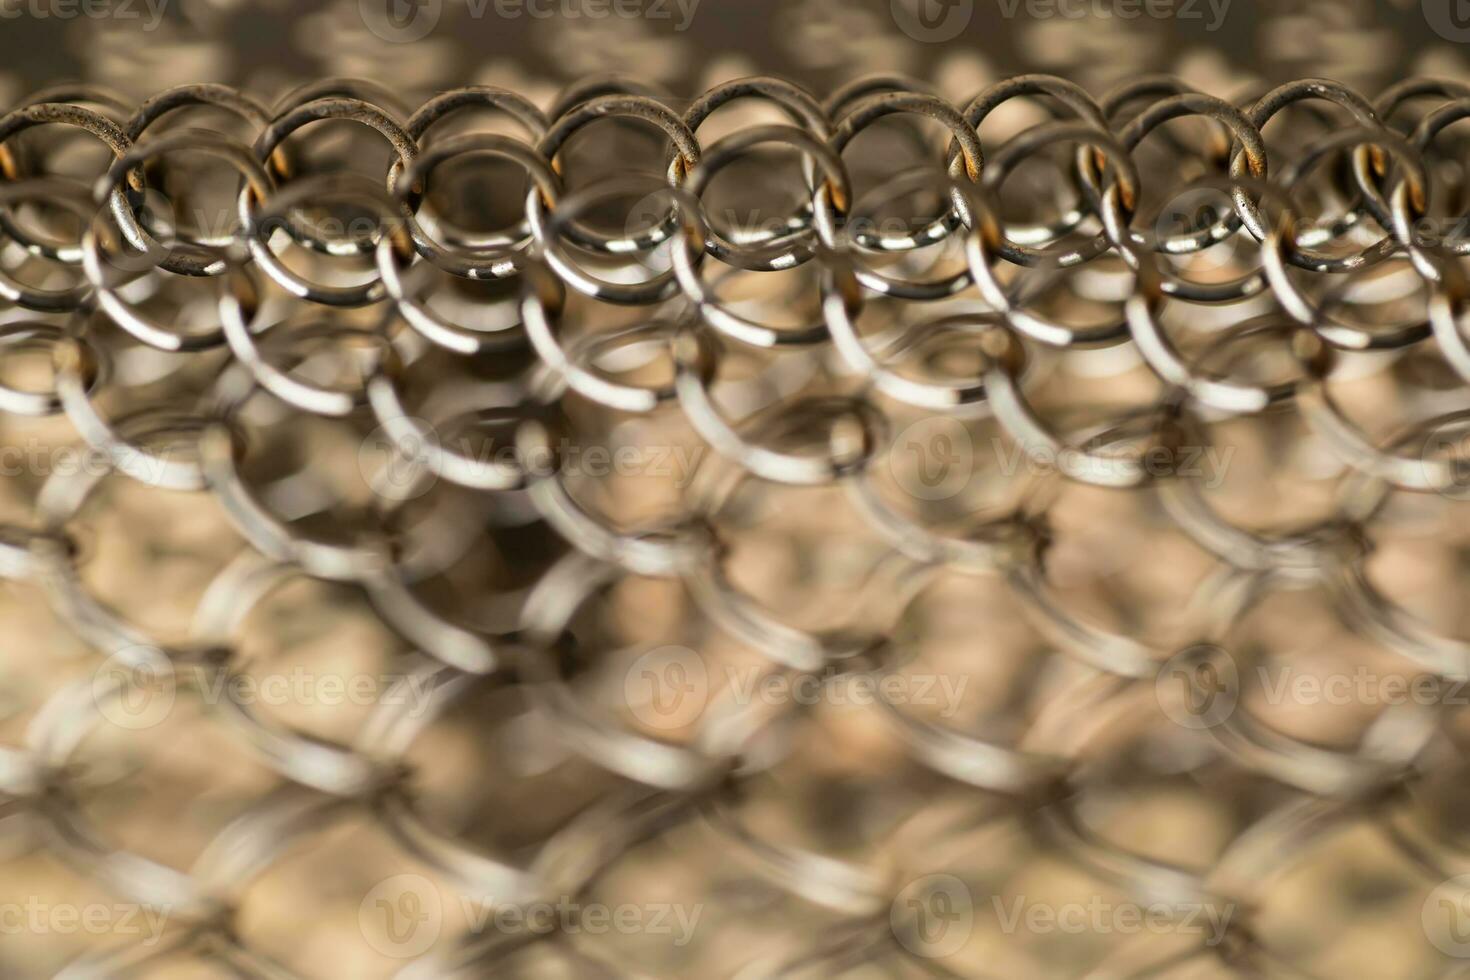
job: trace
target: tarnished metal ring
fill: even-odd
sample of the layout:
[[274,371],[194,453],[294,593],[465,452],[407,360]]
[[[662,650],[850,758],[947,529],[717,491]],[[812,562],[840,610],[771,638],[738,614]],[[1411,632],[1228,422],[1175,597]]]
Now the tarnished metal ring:
[[[1428,336],[1428,323],[1411,324],[1388,334],[1379,334],[1342,324],[1323,322],[1325,310],[1345,288],[1343,283],[1327,293],[1326,302],[1313,305],[1297,287],[1286,269],[1297,249],[1296,218],[1298,206],[1290,193],[1264,184],[1255,191],[1280,203],[1283,210],[1261,240],[1264,272],[1276,298],[1291,317],[1319,332],[1327,341],[1346,349],[1399,348]],[[1390,194],[1395,214],[1394,235],[1344,260],[1331,262],[1327,270],[1350,274],[1378,264],[1403,250],[1422,277],[1431,284],[1438,273],[1438,265],[1417,241],[1409,213],[1410,207],[1421,216],[1427,207],[1427,180],[1409,144],[1386,130],[1347,129],[1330,135],[1312,147],[1318,154],[1372,140],[1399,159],[1401,176]],[[1305,267],[1316,270],[1309,257]]]
[[[1379,142],[1371,146],[1373,159],[1384,159],[1383,146],[1389,147],[1391,155],[1400,162],[1403,181],[1407,181],[1411,205],[1421,217],[1420,206],[1427,206],[1428,178],[1419,161],[1411,156],[1400,137],[1382,127],[1336,130],[1309,146],[1278,175],[1281,185],[1293,192],[1304,177],[1336,151],[1352,145],[1355,133],[1362,138],[1374,133]],[[1309,243],[1316,237],[1310,233],[1294,235],[1289,247],[1282,254],[1292,265],[1317,273],[1351,272],[1380,262],[1402,246],[1408,247],[1411,255],[1420,250],[1417,240],[1400,238],[1392,218],[1385,218],[1382,224],[1388,230],[1384,237],[1354,253],[1338,256],[1310,247]],[[1355,160],[1367,152],[1368,148],[1360,142],[1355,151]]]
[[[266,200],[273,191],[268,174],[243,144],[209,130],[177,130],[135,147],[113,165],[97,184],[93,195],[98,202],[105,200],[128,172],[165,153],[178,152],[200,153],[229,163],[243,179],[242,195]],[[219,346],[224,341],[222,328],[218,327],[184,336],[158,325],[121,297],[103,264],[103,252],[95,221],[90,224],[83,238],[84,256],[83,266],[95,292],[97,305],[120,327],[150,347],[173,353],[199,351]],[[211,248],[189,245],[179,252],[143,232],[146,245],[142,258],[153,260],[153,248],[165,248],[166,255],[155,263],[158,268],[166,268],[185,276],[218,276],[228,268],[229,256]],[[230,241],[237,245],[245,236],[244,224]]]
[[[1023,74],[994,83],[974,97],[964,110],[964,117],[978,133],[987,117],[999,107],[1014,98],[1029,96],[1042,96],[1050,98],[1068,109],[1081,120],[1106,133],[1110,128],[1105,110],[1080,86],[1066,79],[1046,74]],[[1024,244],[1033,244],[1056,239],[1073,231],[1088,217],[1089,211],[1083,207],[1076,207],[1049,224],[1009,230]],[[1078,175],[1080,180],[1079,194],[1084,200],[1091,199],[1094,211],[1100,192],[1096,184],[1097,175],[1092,167],[1092,156],[1086,147],[1079,147],[1077,158]],[[959,146],[952,144],[949,156],[951,166]]]
[[[1137,206],[1141,186],[1137,170],[1127,148],[1110,134],[1085,122],[1056,122],[1033,127],[1019,133],[992,155],[981,183],[981,188],[995,198],[1014,167],[1019,161],[1048,145],[1065,142],[1076,142],[1107,166],[1114,178],[1102,195],[1105,199],[1110,197],[1124,214],[1131,215]],[[1115,244],[1105,230],[1084,244],[1065,251],[1059,246],[1036,248],[1019,244],[1003,236],[996,252],[1003,259],[1021,265],[1053,264],[1063,269],[1084,263],[1104,253]],[[992,291],[982,281],[981,268],[974,268],[983,293],[999,292],[998,286]],[[984,278],[990,278],[988,261],[981,264],[985,270]]]
[[[227,111],[253,126],[252,140],[270,123],[271,117],[265,108],[253,98],[229,86],[209,83],[180,85],[164,91],[141,103],[125,125],[129,138],[136,143],[146,131],[164,116],[179,110],[197,107],[217,108]],[[202,275],[187,258],[171,252],[160,265],[165,271],[188,275]],[[224,235],[211,238],[192,239],[186,244],[205,249],[223,249],[239,240],[234,236]],[[150,141],[148,160],[164,152],[156,141]],[[273,158],[269,165],[281,172],[290,169]],[[252,155],[251,162],[260,166]]]
[[[556,175],[561,176],[560,151],[572,136],[594,121],[605,118],[633,118],[652,124],[666,135],[675,151],[668,166],[667,181],[676,187],[698,163],[701,155],[700,143],[680,117],[662,103],[646,96],[613,94],[600,95],[578,104],[557,117],[536,147]],[[608,236],[571,221],[562,221],[566,236],[578,246],[601,254],[628,255],[646,251],[663,242],[670,234],[674,219],[671,215],[638,235]],[[528,215],[533,229],[545,228],[556,221],[556,215],[547,216],[545,203],[533,196],[528,201]],[[538,241],[545,247],[548,239],[538,234]]]
[[[1260,97],[1250,109],[1248,115],[1253,125],[1262,132],[1269,121],[1282,109],[1289,105],[1306,100],[1322,100],[1343,108],[1352,116],[1356,125],[1366,129],[1384,128],[1373,106],[1361,95],[1346,85],[1323,79],[1302,79],[1282,84]],[[1385,229],[1391,226],[1390,210],[1373,179],[1374,172],[1382,173],[1384,161],[1381,151],[1370,144],[1355,148],[1352,158],[1354,177],[1368,213]],[[1359,219],[1351,210],[1342,223],[1343,230],[1356,224]],[[1290,186],[1294,182],[1289,179],[1285,182]]]
[[[329,97],[306,102],[276,117],[258,136],[253,148],[257,158],[263,162],[278,160],[277,152],[292,134],[311,123],[334,120],[352,121],[368,127],[379,133],[393,148],[400,166],[411,166],[418,155],[418,145],[397,120],[372,103],[353,98]],[[367,254],[377,246],[377,237],[367,236],[344,240],[330,236],[313,221],[298,219],[285,222],[285,230],[299,244],[319,253],[328,255]],[[276,174],[277,182],[284,188],[296,183],[289,174]],[[242,213],[248,213],[252,202],[242,195]],[[391,175],[382,183],[386,192],[393,191]],[[418,202],[416,196],[410,200],[409,210],[417,209]]]
[[[861,97],[845,108],[830,143],[839,158],[851,142],[877,120],[892,114],[912,114],[937,121],[947,128],[958,147],[948,171],[952,177],[978,183],[985,165],[985,159],[976,130],[953,105],[935,96],[913,91],[890,91],[883,89]],[[957,228],[971,224],[968,201],[952,195],[950,209],[917,234],[897,236],[859,235],[854,238],[860,247],[876,251],[910,251],[943,241]],[[835,225],[834,217],[830,212],[833,203],[820,196],[814,202],[818,224]]]
[[[1228,102],[1198,92],[1186,92],[1156,101],[1128,123],[1118,135],[1118,141],[1130,154],[1149,134],[1168,121],[1189,116],[1202,116],[1223,125],[1243,149],[1232,160],[1232,174],[1239,176],[1237,169],[1248,171],[1251,178],[1264,179],[1268,174],[1267,152],[1263,138],[1246,114]],[[1186,233],[1162,239],[1130,230],[1129,239],[1134,246],[1174,254],[1184,254],[1199,251],[1234,234],[1242,222],[1257,240],[1265,238],[1266,230],[1254,205],[1238,191],[1235,196],[1235,213],[1224,217],[1212,227],[1193,234]]]
[[725,104],[744,98],[757,98],[773,104],[796,123],[803,126],[819,139],[826,139],[830,130],[829,115],[808,91],[783,79],[771,76],[750,76],[723,82],[708,89],[686,109],[683,119],[686,127],[695,135],[704,121]]
[[[404,208],[406,226],[420,255],[441,270],[461,278],[490,281],[512,277],[517,273],[514,253],[525,249],[533,241],[528,227],[523,237],[505,245],[494,245],[468,252],[461,247],[447,248],[428,235],[408,208],[426,193],[429,178],[438,167],[457,156],[489,155],[521,164],[532,181],[532,190],[547,206],[555,208],[561,194],[561,181],[537,150],[523,142],[493,134],[467,134],[435,144],[421,153],[412,165],[404,171],[395,163],[392,188],[395,197]],[[385,283],[390,276],[402,283],[394,267],[385,277]]]
[[[548,125],[546,115],[525,97],[506,89],[488,85],[463,87],[441,93],[423,104],[408,121],[406,129],[409,136],[419,143],[422,150],[431,153],[438,149],[437,143],[426,139],[433,126],[443,118],[465,109],[482,109],[503,113],[524,128],[534,143],[543,136]],[[528,224],[523,218],[512,231],[473,235],[451,228],[439,229],[440,237],[451,247],[473,251],[512,248],[523,242],[530,233]],[[389,175],[390,185],[398,182],[402,164],[395,160]],[[547,162],[537,154],[537,167],[543,167]],[[409,179],[408,184],[413,187],[421,183],[421,179]]]
[[[751,76],[725,82],[711,87],[689,106],[683,117],[686,125],[697,137],[700,126],[724,105],[746,98],[762,100],[776,107],[795,124],[824,143],[830,138],[831,122],[825,110],[806,89],[774,76]],[[800,210],[786,219],[782,226],[752,240],[749,244],[759,247],[771,247],[771,241],[800,237],[812,228],[810,201],[803,199]],[[803,155],[802,166],[807,185],[806,190],[808,197],[816,188],[815,160],[808,155]]]
[[[1409,158],[1404,156],[1398,160],[1405,173],[1394,190],[1400,190],[1403,181],[1417,177],[1421,182],[1426,180],[1422,154],[1429,149],[1438,134],[1455,123],[1470,117],[1470,95],[1446,103],[1425,116],[1418,124],[1409,138],[1414,154],[1412,163],[1406,162]],[[1408,244],[1411,239],[1406,233],[1410,226],[1401,214],[1403,202],[1396,193],[1391,206],[1393,229],[1403,243]],[[1436,242],[1439,248],[1459,256],[1470,255],[1470,234],[1456,240]],[[1414,211],[1413,218],[1423,217],[1427,212],[1427,203],[1421,199],[1428,195],[1428,184],[1424,183],[1423,191],[1417,193],[1411,188],[1407,206]],[[1417,167],[1417,174],[1411,169]]]
[[[25,178],[13,149],[5,144],[14,136],[31,128],[53,124],[71,126],[88,132],[105,144],[115,157],[121,157],[131,148],[131,139],[118,123],[83,106],[60,102],[27,104],[0,118],[0,187]],[[70,245],[29,234],[15,219],[7,202],[0,204],[0,231],[30,252],[63,264],[76,265],[83,259],[80,243]],[[136,230],[130,223],[132,213],[126,202],[125,193],[137,193],[143,189],[141,172],[128,174],[127,187],[116,190],[110,202],[113,213],[124,233],[131,236]]]
[[[278,118],[308,103],[324,99],[349,99],[364,102],[380,108],[397,117],[406,117],[409,106],[399,93],[376,81],[358,77],[337,76],[316,79],[302,83],[284,94],[269,110],[273,117]],[[284,178],[288,174],[278,173],[273,176]]]
[[[812,195],[824,195],[840,215],[845,215],[851,200],[851,185],[843,162],[818,135],[796,127],[769,125],[742,129],[725,137],[706,149],[700,162],[687,176],[682,189],[698,199],[716,174],[752,147],[767,143],[787,144],[801,152]],[[787,227],[797,226],[795,230],[776,232],[750,243],[730,241],[710,225],[704,247],[707,253],[722,262],[749,271],[774,271],[790,269],[811,259],[815,253],[815,232],[811,225],[811,207],[808,203],[804,216],[786,221]],[[821,185],[815,185],[816,171],[820,171]]]

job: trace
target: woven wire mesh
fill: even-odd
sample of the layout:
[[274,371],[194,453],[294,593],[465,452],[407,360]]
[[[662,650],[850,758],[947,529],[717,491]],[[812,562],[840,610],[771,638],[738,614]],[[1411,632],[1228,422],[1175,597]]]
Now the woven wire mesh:
[[1470,87],[1448,79],[1246,82],[1223,98],[1186,79],[1138,74],[1102,85],[1034,74],[982,81],[959,98],[889,73],[815,90],[767,75],[723,79],[682,100],[653,85],[677,76],[651,56],[644,80],[601,74],[568,86],[480,84],[414,95],[442,74],[434,43],[406,37],[416,8],[351,28],[408,54],[409,85],[328,76],[277,95],[219,84],[82,84],[41,89],[0,117],[0,665],[0,975],[88,977],[877,977],[1450,977],[1470,955],[1464,807],[1466,399],[1464,151],[1454,124],[1470,114]]

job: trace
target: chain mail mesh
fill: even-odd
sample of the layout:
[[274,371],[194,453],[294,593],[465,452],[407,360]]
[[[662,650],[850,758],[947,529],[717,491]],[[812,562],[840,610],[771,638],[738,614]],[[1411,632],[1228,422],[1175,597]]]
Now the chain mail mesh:
[[1329,80],[1299,80],[1229,103],[1162,76],[1133,77],[1098,99],[1060,77],[1027,74],[952,103],[896,76],[871,76],[824,95],[769,77],[742,78],[681,101],[621,78],[599,78],[538,101],[490,85],[449,90],[416,107],[375,83],[327,78],[270,103],[222,84],[174,87],[138,103],[87,85],[36,92],[0,118],[0,496],[6,710],[0,717],[0,974],[79,977],[1454,977],[1470,952],[1470,861],[1464,840],[1466,424],[1465,146],[1451,126],[1470,114],[1470,86],[1418,78],[1371,95]]

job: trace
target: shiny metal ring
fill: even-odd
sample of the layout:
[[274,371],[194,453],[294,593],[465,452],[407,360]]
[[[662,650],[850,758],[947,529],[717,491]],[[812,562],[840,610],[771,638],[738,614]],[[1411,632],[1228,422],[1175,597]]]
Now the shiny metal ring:
[[[542,362],[571,388],[590,400],[614,410],[639,414],[651,412],[676,396],[673,383],[658,390],[615,382],[580,362],[584,359],[565,349],[559,339],[559,324],[564,310],[565,290],[558,279],[542,266],[533,265],[527,268],[522,303],[522,316],[528,338]],[[645,324],[616,332],[616,337],[599,334],[587,337],[578,352],[586,356],[592,354],[594,344],[605,350],[610,343],[634,343],[652,337],[666,346],[680,330],[677,322],[652,320]],[[700,350],[696,358],[699,374],[706,386],[712,381],[716,367],[716,354],[706,334],[697,330],[693,335]]]
[[[96,186],[93,197],[100,202],[108,198],[127,173],[166,153],[185,152],[202,154],[228,163],[243,177],[242,195],[266,200],[273,190],[267,173],[245,146],[212,131],[187,129],[174,131],[134,148],[117,160]],[[173,353],[198,351],[218,346],[224,342],[222,327],[183,335],[161,326],[122,298],[104,266],[103,250],[94,220],[83,235],[84,269],[94,289],[97,305],[120,327],[148,346]],[[140,227],[145,243],[141,259],[160,269],[168,269],[185,276],[218,276],[228,268],[228,257],[215,248],[186,244],[181,248],[158,241]],[[244,225],[229,241],[237,245],[244,237]],[[162,248],[165,254],[160,258],[153,253]]]
[[[95,218],[96,210],[85,187],[63,179],[62,178],[30,178],[16,182],[0,182],[0,212],[11,202],[26,201],[40,201],[69,210],[85,223]],[[8,272],[0,268],[0,298],[28,310],[47,313],[67,313],[83,309],[92,303],[93,287],[84,279],[75,286],[59,288],[40,288],[23,284]]]
[[266,344],[285,333],[287,343],[328,338],[368,347],[373,355],[360,367],[366,376],[389,370],[396,359],[387,338],[378,332],[320,317],[303,328],[287,320],[267,323],[261,321],[262,290],[256,274],[246,265],[232,270],[220,290],[219,309],[224,336],[236,361],[245,367],[260,386],[285,403],[306,413],[330,417],[345,417],[366,401],[366,390],[347,391],[314,382],[275,365],[255,337],[262,337]]
[[[650,178],[624,175],[609,179],[563,197],[543,225],[539,190],[533,188],[529,194],[527,208],[534,236],[540,246],[541,256],[563,282],[580,292],[602,302],[639,306],[661,303],[679,294],[680,284],[673,269],[667,269],[635,282],[617,281],[592,275],[572,260],[560,238],[573,227],[575,219],[611,197],[647,188]],[[698,202],[680,188],[660,183],[653,193],[659,196],[669,196],[675,203],[670,212],[676,236],[688,238],[687,249],[693,264],[702,263],[707,235],[703,221],[697,217]],[[647,268],[646,263],[635,264],[625,263],[627,269]]]
[[[605,118],[633,118],[652,124],[667,136],[674,150],[667,172],[667,181],[677,186],[699,161],[701,153],[699,142],[683,120],[660,102],[645,96],[626,94],[597,95],[559,114],[537,145],[537,149],[559,177],[563,171],[557,155],[572,136],[594,121]],[[570,240],[582,248],[608,255],[630,255],[647,251],[664,241],[669,235],[673,220],[672,215],[636,235],[608,236],[577,223],[563,221],[561,225]],[[548,218],[545,203],[532,196],[528,201],[528,215],[533,231],[556,222],[555,214]],[[537,240],[546,248],[549,235],[537,234]]]
[[936,170],[920,169],[903,173],[851,204],[841,226],[835,228],[819,221],[817,231],[823,247],[837,257],[837,262],[847,262],[863,287],[881,295],[907,300],[926,301],[946,299],[962,292],[974,282],[974,276],[967,263],[951,274],[929,279],[915,280],[887,274],[862,263],[858,248],[850,247],[863,239],[862,220],[854,217],[924,187],[944,187],[950,196],[964,200],[971,221],[977,227],[988,227],[990,234],[998,239],[998,226],[994,225],[993,210],[977,206],[977,199],[986,200],[981,189]]
[[240,197],[249,250],[259,267],[281,287],[300,299],[331,307],[357,307],[379,302],[388,294],[380,274],[358,285],[323,285],[309,280],[287,266],[271,249],[269,241],[278,220],[285,219],[291,209],[307,201],[333,200],[354,205],[377,216],[380,228],[374,239],[387,238],[399,253],[400,261],[406,264],[413,257],[413,244],[404,226],[402,216],[382,190],[369,178],[319,177],[291,183],[268,200],[251,204],[248,192]]

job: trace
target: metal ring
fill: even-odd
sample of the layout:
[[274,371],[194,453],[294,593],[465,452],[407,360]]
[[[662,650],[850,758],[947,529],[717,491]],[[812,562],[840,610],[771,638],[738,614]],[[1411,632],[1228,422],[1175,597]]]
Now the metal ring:
[[680,403],[694,428],[718,453],[753,474],[776,483],[800,485],[818,485],[830,483],[867,465],[876,451],[882,426],[882,416],[867,401],[852,399],[825,399],[793,408],[814,413],[813,417],[831,423],[846,417],[857,420],[861,429],[860,451],[847,459],[830,451],[816,457],[786,453],[748,442],[719,412],[702,378],[698,342],[693,325],[685,323],[676,336],[673,345],[676,368],[676,387]]
[[[655,125],[668,137],[675,151],[668,168],[668,183],[678,185],[700,160],[700,144],[682,119],[660,102],[642,95],[609,94],[593,97],[568,109],[556,119],[537,145],[537,149],[556,174],[561,176],[558,154],[572,136],[593,121],[604,118],[636,118]],[[623,255],[646,251],[665,241],[672,220],[671,216],[639,235],[619,237],[607,236],[566,220],[561,223],[570,239],[580,247],[604,254]],[[556,215],[547,216],[544,203],[534,196],[528,199],[528,214],[533,230],[556,224]],[[544,248],[548,246],[549,235],[537,234],[537,239]]]
[[247,369],[258,384],[284,403],[307,413],[329,417],[345,417],[366,401],[366,391],[346,391],[309,381],[271,363],[255,339],[257,335],[268,338],[288,331],[291,340],[333,337],[368,343],[376,354],[362,370],[370,376],[381,370],[392,370],[395,358],[388,341],[382,334],[351,325],[324,320],[305,330],[294,327],[288,321],[262,322],[261,313],[264,302],[260,283],[249,267],[234,268],[220,289],[219,310],[224,337],[237,361]]
[[[529,195],[527,208],[542,257],[563,282],[585,295],[604,302],[640,306],[663,302],[679,294],[680,284],[673,269],[664,270],[644,280],[631,283],[608,280],[588,273],[570,259],[559,237],[571,229],[576,218],[608,197],[646,186],[648,179],[623,174],[564,197],[543,226],[538,190],[533,188]],[[671,197],[676,203],[670,214],[678,229],[674,237],[687,236],[691,263],[696,264],[703,262],[706,233],[702,220],[690,218],[699,203],[678,187],[660,184],[654,193]]]
[[[522,315],[527,335],[540,360],[571,388],[590,400],[618,411],[643,414],[676,397],[673,383],[658,390],[615,382],[581,363],[576,355],[564,349],[558,337],[560,320],[564,311],[565,290],[558,279],[541,265],[528,266],[523,292]],[[680,330],[677,322],[652,320],[640,326],[619,331],[615,338],[599,334],[582,345],[583,352],[594,342],[606,343],[635,341],[651,335],[667,345]],[[697,331],[694,335],[700,348],[697,358],[699,375],[707,385],[712,380],[716,366],[715,351],[703,333]]]
[[[409,136],[423,146],[429,132],[441,119],[465,109],[486,109],[504,114],[522,126],[534,141],[539,141],[548,126],[547,118],[534,104],[517,93],[493,86],[468,86],[441,93],[423,104],[409,120],[406,129]],[[530,235],[529,225],[523,218],[512,232],[470,235],[451,228],[442,229],[440,234],[451,247],[473,251],[514,248]],[[398,182],[402,165],[395,160],[389,175],[390,185]],[[537,154],[535,164],[526,164],[528,170],[549,169],[546,160]],[[438,147],[431,141],[425,149],[432,153]],[[422,181],[418,178],[407,181],[411,185],[418,185]]]
[[[148,160],[168,152],[196,152],[227,162],[243,177],[242,197],[268,198],[272,189],[267,173],[242,144],[212,131],[187,129],[172,132],[134,148],[118,159],[96,186],[93,197],[100,202],[106,199],[127,173],[140,168]],[[225,341],[220,326],[201,332],[181,335],[158,325],[121,297],[103,266],[102,248],[94,220],[83,235],[84,269],[94,289],[97,305],[120,327],[145,344],[170,353],[191,352],[217,347]],[[140,226],[146,245],[143,255],[157,266],[188,276],[218,276],[226,270],[229,256],[214,254],[214,249],[188,245],[181,253],[147,235]],[[167,253],[161,260],[153,260],[153,247],[164,247]],[[244,228],[231,239],[232,245],[243,238]]]
[[[831,147],[839,158],[854,138],[879,118],[896,113],[914,114],[940,122],[948,129],[959,150],[952,161],[948,173],[955,178],[964,177],[972,183],[978,183],[986,163],[976,130],[957,109],[938,97],[919,92],[878,90],[858,99],[844,109],[838,126],[831,139]],[[915,234],[892,237],[858,235],[855,240],[861,247],[879,251],[909,251],[943,241],[957,228],[971,222],[966,200],[952,196],[951,208],[927,227]],[[814,201],[817,224],[835,225],[835,220],[830,211],[831,202],[820,196]]]
[[666,790],[687,790],[711,781],[729,767],[729,760],[707,757],[696,749],[631,731],[574,695],[564,675],[556,649],[562,642],[571,620],[582,605],[626,574],[623,570],[573,551],[543,576],[527,601],[522,618],[518,665],[528,683],[527,695],[572,750],[635,781]]
[[[86,188],[59,178],[29,178],[18,182],[0,182],[0,213],[4,213],[10,201],[39,200],[70,210],[86,223],[96,216]],[[93,288],[85,279],[76,286],[56,289],[44,289],[25,285],[0,268],[0,298],[28,310],[49,313],[67,313],[86,308],[91,303]]]
[[[45,353],[49,358],[54,358],[56,351],[67,343],[65,328],[53,324],[37,321],[19,321],[0,325],[0,350],[15,353],[26,351]],[[42,417],[53,416],[64,411],[65,406],[58,381],[48,392],[28,391],[0,383],[0,411],[28,417]],[[85,361],[78,372],[80,387],[87,392],[93,392],[105,381],[106,373],[102,365],[94,357]]]
[[[353,121],[369,127],[384,137],[397,155],[397,162],[405,167],[412,165],[418,153],[417,144],[394,118],[373,104],[356,98],[326,97],[301,104],[278,116],[258,135],[253,150],[260,161],[277,160],[276,152],[290,135],[311,123],[330,120]],[[293,220],[285,223],[284,228],[298,244],[324,255],[369,254],[377,243],[376,237],[361,237],[344,240],[332,238],[312,221]],[[242,214],[248,216],[253,202],[249,197],[241,195]],[[277,174],[278,180],[290,186],[289,174]],[[391,173],[382,186],[392,193]]]
[[[127,133],[114,121],[82,106],[61,102],[46,102],[23,106],[0,118],[0,186],[24,178],[13,150],[5,145],[12,137],[33,127],[55,124],[80,128],[101,140],[116,157],[122,157],[132,145]],[[28,234],[15,220],[8,204],[0,205],[0,230],[34,254],[72,266],[82,261],[80,244],[66,245]],[[125,232],[132,230],[129,221],[131,213],[121,187],[111,199],[112,212]],[[142,190],[141,173],[130,173],[127,191],[135,193]]]
[[376,214],[382,227],[378,238],[389,238],[405,263],[413,255],[413,244],[404,227],[402,217],[384,193],[368,178],[347,179],[339,176],[314,178],[295,182],[274,194],[270,200],[251,204],[248,191],[241,196],[242,217],[246,219],[246,231],[248,247],[257,264],[280,286],[296,297],[322,305],[347,308],[367,305],[381,301],[387,292],[380,274],[356,286],[322,285],[308,280],[286,266],[270,248],[269,238],[279,220],[293,207],[309,199],[333,199],[354,204]]
[[[143,101],[124,126],[129,137],[135,144],[150,127],[166,115],[181,109],[196,107],[208,107],[222,109],[253,125],[256,131],[251,138],[268,125],[271,117],[264,107],[253,98],[225,85],[202,83],[179,85]],[[212,238],[190,239],[186,245],[206,250],[227,248],[238,240],[235,236],[219,236]],[[160,265],[165,271],[187,275],[199,275],[187,260],[171,252]],[[151,155],[163,152],[156,143],[150,142]],[[270,164],[284,170],[285,166],[273,157]],[[250,163],[260,166],[252,155]]]
[[[1118,135],[1118,141],[1130,155],[1146,136],[1166,122],[1186,116],[1203,116],[1225,126],[1243,149],[1232,160],[1231,175],[1242,176],[1237,171],[1244,167],[1252,178],[1263,179],[1267,176],[1267,152],[1262,135],[1244,112],[1224,101],[1197,92],[1186,92],[1157,101],[1128,123]],[[1183,254],[1198,251],[1228,237],[1239,227],[1232,216],[1227,216],[1212,227],[1191,235],[1186,233],[1157,241],[1130,229],[1129,237],[1134,245],[1171,254]],[[1235,214],[1257,240],[1264,239],[1266,232],[1254,205],[1238,191],[1235,198]]]
[[[811,194],[824,196],[834,204],[839,214],[845,214],[851,198],[850,181],[841,160],[819,136],[795,127],[771,125],[747,128],[728,135],[706,149],[700,162],[687,176],[682,189],[697,199],[719,171],[733,162],[746,150],[765,143],[780,143],[792,146],[801,152],[810,183],[815,183],[813,169],[820,169],[823,182]],[[773,271],[790,269],[807,261],[815,254],[814,232],[809,210],[797,230],[770,234],[753,243],[733,243],[710,226],[704,247],[706,252],[722,262],[749,271]]]

